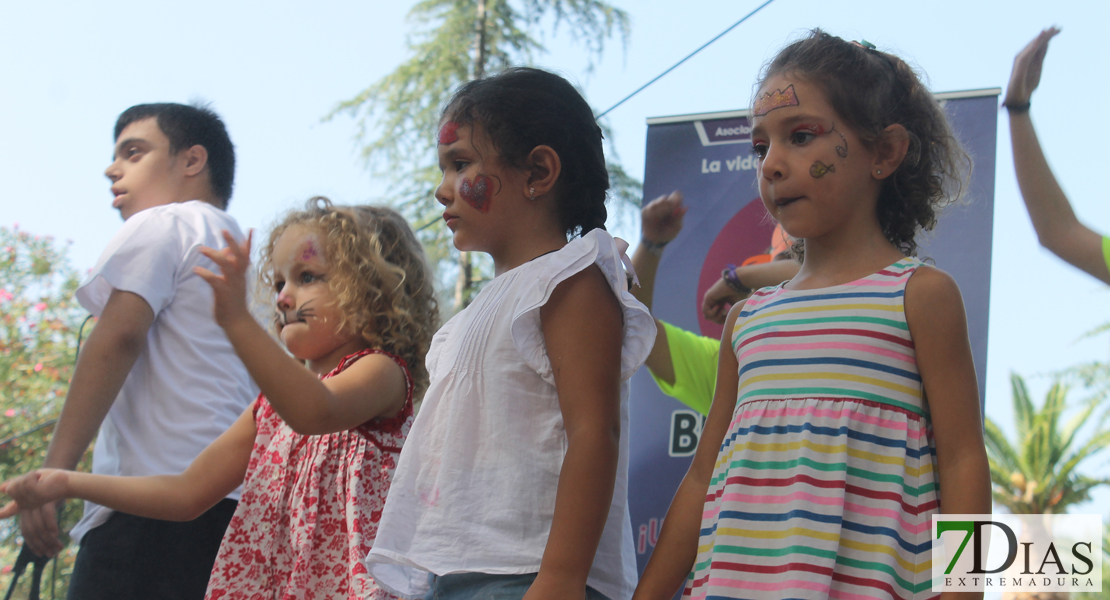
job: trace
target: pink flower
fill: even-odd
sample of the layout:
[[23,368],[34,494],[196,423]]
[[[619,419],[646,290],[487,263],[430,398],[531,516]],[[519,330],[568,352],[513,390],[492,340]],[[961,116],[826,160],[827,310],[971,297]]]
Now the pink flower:
[[47,304],[43,302],[38,302],[40,303],[35,304],[33,308],[36,312],[41,312],[47,309]]
[[34,367],[34,371],[37,372],[41,372],[43,368],[43,363],[39,362],[41,363],[37,363]]
[[7,417],[13,417],[17,414],[16,413],[15,409],[8,409],[5,413],[6,418]]
[[8,301],[14,298],[12,294],[6,290],[0,288],[0,301]]

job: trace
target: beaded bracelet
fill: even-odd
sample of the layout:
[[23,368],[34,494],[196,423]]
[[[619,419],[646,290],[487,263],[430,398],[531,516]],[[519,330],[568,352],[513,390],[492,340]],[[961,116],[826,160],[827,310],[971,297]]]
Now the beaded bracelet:
[[662,255],[664,248],[670,242],[655,242],[641,237],[641,244],[647,252],[656,255]]
[[722,272],[722,277],[725,282],[730,288],[739,293],[745,295],[749,294],[753,291],[741,282],[735,271],[736,266],[730,263]]

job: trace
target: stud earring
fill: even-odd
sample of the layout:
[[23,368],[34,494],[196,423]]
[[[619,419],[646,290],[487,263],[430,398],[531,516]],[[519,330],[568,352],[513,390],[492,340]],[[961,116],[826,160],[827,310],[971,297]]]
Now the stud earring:
[[877,170],[876,173],[876,175],[881,175],[882,173],[882,171],[881,170]]
[[534,201],[535,197],[535,191],[534,187],[530,187],[529,189],[530,195],[530,200]]

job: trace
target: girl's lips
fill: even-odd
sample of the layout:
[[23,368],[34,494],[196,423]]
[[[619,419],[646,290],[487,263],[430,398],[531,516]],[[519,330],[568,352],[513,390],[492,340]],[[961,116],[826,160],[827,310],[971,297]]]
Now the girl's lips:
[[785,206],[795,201],[800,199],[802,197],[798,197],[786,198],[776,198],[774,201],[775,204],[780,207]]
[[458,220],[458,217],[454,215],[444,212],[443,217],[449,228]]

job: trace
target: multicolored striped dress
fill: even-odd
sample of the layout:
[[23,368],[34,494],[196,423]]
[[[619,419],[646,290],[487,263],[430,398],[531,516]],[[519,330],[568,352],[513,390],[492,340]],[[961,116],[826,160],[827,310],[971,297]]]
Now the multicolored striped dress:
[[697,558],[683,597],[698,599],[744,598],[931,599],[930,515],[938,511],[937,480],[930,422],[903,307],[905,285],[921,261],[907,258],[863,279],[835,287],[809,290],[765,288],[753,294],[737,319],[731,341],[739,363],[738,398],[730,428],[722,444],[706,499]]

